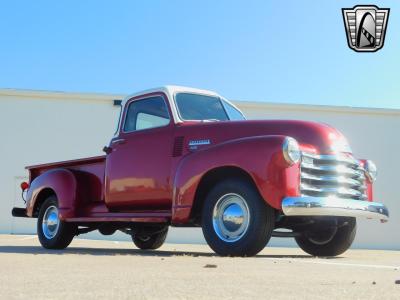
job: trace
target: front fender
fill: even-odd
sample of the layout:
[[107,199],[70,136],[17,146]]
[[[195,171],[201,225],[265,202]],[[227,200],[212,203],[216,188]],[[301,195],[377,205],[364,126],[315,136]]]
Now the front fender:
[[214,169],[222,167],[236,167],[241,169],[247,173],[253,180],[260,194],[269,205],[277,209],[281,209],[281,202],[284,197],[288,195],[299,195],[299,163],[289,167],[283,156],[282,147],[285,136],[273,135],[275,136],[263,136],[243,138],[226,142],[212,147],[189,154],[178,164],[174,182],[173,209],[172,223],[183,223],[188,221],[195,197],[198,186],[203,176]]
[[72,172],[66,169],[53,169],[43,173],[34,179],[31,183],[27,195],[27,215],[31,217],[33,216],[36,203],[41,200],[40,198],[41,192],[47,189],[53,190],[58,199],[60,219],[64,220],[67,218],[74,217],[76,205],[77,180]]

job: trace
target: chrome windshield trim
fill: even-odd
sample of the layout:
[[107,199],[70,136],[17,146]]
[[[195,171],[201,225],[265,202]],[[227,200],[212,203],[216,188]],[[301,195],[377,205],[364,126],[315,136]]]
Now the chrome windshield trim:
[[389,220],[389,213],[388,209],[384,204],[380,203],[365,201],[361,201],[349,199],[344,199],[333,197],[285,197],[282,202],[282,207],[283,213],[287,216],[331,216],[354,217],[363,217],[369,219],[377,219],[384,223]]

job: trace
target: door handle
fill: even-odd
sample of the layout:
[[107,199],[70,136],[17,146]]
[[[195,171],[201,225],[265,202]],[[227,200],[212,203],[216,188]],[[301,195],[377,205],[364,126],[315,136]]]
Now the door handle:
[[126,140],[122,138],[120,139],[116,139],[111,141],[112,144],[123,144],[127,141]]

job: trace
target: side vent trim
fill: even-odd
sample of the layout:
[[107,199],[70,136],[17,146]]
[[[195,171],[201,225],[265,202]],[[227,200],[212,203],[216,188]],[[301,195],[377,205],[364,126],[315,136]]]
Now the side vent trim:
[[174,157],[178,157],[182,155],[183,151],[184,137],[182,136],[177,136],[179,137],[175,137],[173,148],[173,151],[172,156]]

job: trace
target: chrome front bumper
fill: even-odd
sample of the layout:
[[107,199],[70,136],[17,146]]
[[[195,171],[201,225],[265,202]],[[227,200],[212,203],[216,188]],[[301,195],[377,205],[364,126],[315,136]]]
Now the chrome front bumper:
[[330,216],[353,217],[364,217],[370,219],[377,219],[383,222],[388,222],[389,214],[387,207],[380,203],[365,201],[336,198],[322,197],[310,197],[306,196],[304,197],[287,197],[282,200],[282,207],[283,213],[287,216]]

